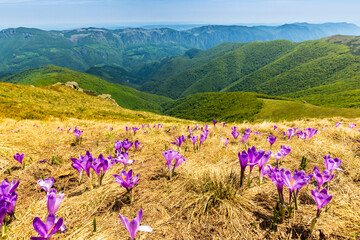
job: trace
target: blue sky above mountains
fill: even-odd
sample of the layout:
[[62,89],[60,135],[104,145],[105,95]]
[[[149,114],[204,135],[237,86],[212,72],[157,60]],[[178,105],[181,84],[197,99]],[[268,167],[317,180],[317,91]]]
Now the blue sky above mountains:
[[360,16],[357,11],[360,7],[360,0],[345,0],[341,1],[335,0],[0,0],[0,29],[21,26],[45,28],[71,28],[85,26],[105,27],[126,25],[131,26],[146,24],[188,24],[192,23],[199,24],[235,24],[254,23],[275,24],[301,22],[321,23],[326,22],[343,22],[360,23]]

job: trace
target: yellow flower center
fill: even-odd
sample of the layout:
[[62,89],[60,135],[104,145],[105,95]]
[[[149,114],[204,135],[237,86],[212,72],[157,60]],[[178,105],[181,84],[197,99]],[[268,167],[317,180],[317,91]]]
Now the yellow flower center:
[[295,181],[293,178],[290,183],[291,185],[292,187],[293,185],[293,184]]

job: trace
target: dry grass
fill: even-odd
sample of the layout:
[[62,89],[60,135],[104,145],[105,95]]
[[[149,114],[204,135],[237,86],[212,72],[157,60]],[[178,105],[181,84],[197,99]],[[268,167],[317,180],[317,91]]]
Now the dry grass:
[[[138,239],[309,239],[309,222],[316,213],[316,207],[309,191],[315,187],[314,180],[300,192],[300,207],[293,219],[285,219],[279,226],[276,234],[269,228],[277,198],[276,188],[270,180],[265,177],[263,185],[259,186],[257,182],[258,172],[255,166],[252,176],[254,180],[249,188],[239,188],[239,175],[240,169],[236,152],[243,150],[244,146],[232,141],[226,150],[218,135],[230,137],[232,123],[223,128],[219,126],[210,129],[210,135],[200,152],[194,152],[188,138],[181,152],[189,159],[177,169],[174,179],[169,180],[168,173],[164,168],[165,161],[162,155],[166,145],[168,149],[174,137],[187,133],[186,124],[177,122],[165,123],[163,129],[152,129],[145,133],[139,131],[135,136],[126,134],[125,126],[140,126],[135,122],[78,120],[72,119],[64,121],[37,121],[29,120],[17,121],[2,118],[0,122],[0,151],[1,179],[20,179],[20,185],[18,189],[17,218],[9,224],[8,239],[26,239],[37,234],[32,226],[32,221],[37,215],[43,220],[47,214],[45,195],[35,183],[42,175],[55,178],[54,188],[66,194],[57,215],[64,219],[68,229],[66,233],[56,233],[52,239],[128,239],[128,234],[119,219],[118,212],[133,219],[140,208],[144,210],[143,224],[149,225],[155,230],[151,233],[138,233]],[[279,137],[272,149],[277,151],[282,144],[290,145],[292,150],[283,163],[283,167],[293,170],[299,167],[303,155],[308,158],[307,174],[311,172],[314,166],[324,169],[323,157],[328,154],[344,159],[342,167],[346,172],[336,172],[333,181],[326,186],[333,196],[329,211],[323,213],[311,238],[316,239],[353,239],[360,237],[360,157],[359,132],[348,127],[346,119],[327,119],[276,123],[280,130],[276,131],[272,130],[273,123],[265,122],[257,124],[236,124],[243,132],[248,126],[254,131],[262,132],[260,136],[251,135],[248,143],[264,150],[269,150],[269,145],[266,141],[267,134],[273,134]],[[122,165],[115,165],[107,172],[102,186],[90,190],[87,178],[78,184],[78,172],[72,168],[70,158],[83,154],[88,150],[94,155],[114,153],[113,142],[126,138],[133,140],[138,139],[145,147],[138,151],[131,150],[130,157],[136,160],[130,167],[140,175],[140,182],[135,188],[135,200],[131,206],[125,195],[125,190],[116,183],[111,175],[120,173]],[[319,132],[312,139],[305,141],[293,138],[289,142],[282,137],[282,131],[295,126],[300,128],[311,127],[319,128]],[[70,146],[75,139],[74,135],[65,131],[74,125],[84,130],[82,145]],[[24,152],[26,159],[32,158],[25,170],[19,169],[19,164],[11,156],[18,152]],[[93,232],[92,222],[95,216],[97,223],[97,232]],[[342,126],[337,129],[333,128],[335,121],[343,121]],[[168,132],[164,131],[175,125],[178,129]],[[57,163],[53,165],[49,164],[53,156]],[[7,172],[8,168],[13,169],[11,177]],[[49,160],[45,163],[38,163],[44,159]],[[63,127],[63,131],[57,130],[58,126]],[[359,119],[350,121],[360,123]],[[275,160],[271,159],[270,163],[274,164]],[[183,151],[187,145],[188,151]],[[115,128],[110,132],[109,127]]]

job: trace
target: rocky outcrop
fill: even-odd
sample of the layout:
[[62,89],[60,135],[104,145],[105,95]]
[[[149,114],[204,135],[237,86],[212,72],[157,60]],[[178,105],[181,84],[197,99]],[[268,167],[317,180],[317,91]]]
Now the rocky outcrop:
[[96,91],[88,90],[80,88],[77,82],[68,82],[64,83],[58,82],[52,85],[63,85],[68,86],[78,91],[80,91],[88,95],[94,96],[98,96],[106,100],[107,100],[111,101],[114,105],[119,106],[114,99],[112,99],[110,94],[104,94],[98,95]]
[[114,105],[119,106],[114,99],[112,99],[110,94],[102,94],[98,96],[106,100],[108,100],[112,102],[113,102]]

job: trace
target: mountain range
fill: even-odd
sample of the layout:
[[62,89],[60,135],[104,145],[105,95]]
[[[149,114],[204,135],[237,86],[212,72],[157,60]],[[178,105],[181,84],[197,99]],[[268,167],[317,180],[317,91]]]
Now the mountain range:
[[215,25],[203,26],[181,31],[168,28],[153,29],[131,28],[112,30],[96,28],[84,28],[72,30],[56,31],[47,31],[30,28],[11,28],[0,31],[0,73],[13,73],[32,68],[40,67],[51,64],[76,70],[84,71],[92,67],[107,65],[118,66],[133,70],[144,64],[167,57],[180,55],[192,48],[207,49],[226,41],[231,42],[269,41],[277,39],[285,39],[297,42],[331,36],[335,34],[352,35],[360,34],[360,28],[354,24],[344,23],[331,23],[319,24],[296,23],[277,26],[227,26]]
[[[78,82],[81,88],[94,91],[98,94],[109,94],[122,107],[134,110],[143,110],[182,118],[207,121],[216,116],[228,121],[236,121],[264,119],[278,120],[311,117],[306,111],[316,111],[318,116],[357,115],[356,111],[344,108],[360,108],[360,37],[352,36],[336,35],[319,39],[300,42],[281,40],[242,42],[223,42],[210,48],[197,48],[166,41],[159,44],[160,38],[150,44],[142,42],[150,38],[152,30],[136,29],[107,30],[90,28],[81,30],[48,32],[32,28],[33,35],[25,28],[1,31],[0,40],[9,45],[0,45],[0,51],[4,52],[0,66],[6,66],[6,56],[13,55],[12,61],[18,64],[13,70],[22,65],[26,70],[14,72],[6,71],[0,75],[0,81],[16,84],[31,85],[38,87],[73,81]],[[138,63],[129,68],[117,63],[116,59],[129,62],[129,58],[124,56],[130,52],[139,50],[149,53],[146,58],[138,59]],[[135,41],[135,36],[128,38],[129,42],[121,39],[120,35],[130,31],[137,33],[149,31]],[[45,64],[58,61],[65,63],[68,67]],[[182,48],[175,54],[172,50],[166,49],[170,45]],[[304,27],[309,24],[295,24],[291,28]],[[219,28],[239,29],[239,27],[217,26]],[[183,32],[167,29],[157,29],[161,31]],[[275,110],[284,113],[276,118]],[[22,46],[15,51],[11,47],[16,45]],[[323,29],[330,28],[328,24],[322,24]],[[123,54],[117,55],[120,48]],[[83,72],[75,69],[80,66]],[[78,45],[85,46],[82,50]],[[275,29],[279,27],[265,27]],[[101,59],[98,54],[103,54]]]

